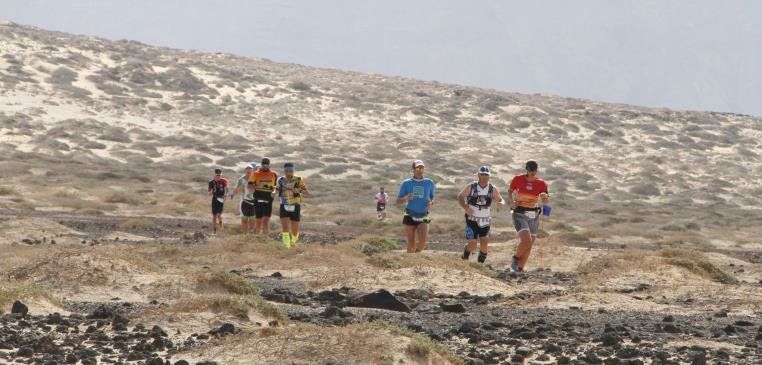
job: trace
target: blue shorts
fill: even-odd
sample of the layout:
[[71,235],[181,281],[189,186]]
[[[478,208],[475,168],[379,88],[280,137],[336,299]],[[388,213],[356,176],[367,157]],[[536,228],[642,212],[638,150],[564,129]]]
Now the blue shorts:
[[475,240],[481,238],[485,238],[489,237],[490,225],[485,225],[487,226],[479,227],[478,221],[468,219],[466,216],[465,223],[465,236],[467,240]]

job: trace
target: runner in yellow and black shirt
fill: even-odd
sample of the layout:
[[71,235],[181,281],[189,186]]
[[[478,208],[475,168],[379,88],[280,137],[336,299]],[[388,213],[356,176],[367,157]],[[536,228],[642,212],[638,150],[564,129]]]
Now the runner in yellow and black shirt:
[[301,177],[294,175],[294,164],[289,162],[284,165],[284,175],[277,180],[276,189],[276,193],[280,200],[280,215],[282,227],[282,231],[281,236],[284,246],[294,248],[299,238],[299,225],[301,213],[301,206],[302,198],[308,196],[309,192],[304,181]]

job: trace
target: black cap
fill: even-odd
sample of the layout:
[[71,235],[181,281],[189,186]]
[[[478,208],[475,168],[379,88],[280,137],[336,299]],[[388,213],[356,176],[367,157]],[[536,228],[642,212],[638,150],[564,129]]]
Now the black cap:
[[219,168],[215,168],[214,172],[216,176],[217,175],[221,175],[222,174],[222,170]]
[[528,160],[530,161],[527,161],[525,166],[527,171],[536,171],[538,170],[538,166],[537,162],[533,160]]
[[294,163],[290,162],[288,162],[283,165],[284,171],[293,171],[294,169]]
[[269,165],[270,163],[270,159],[265,157],[261,160],[261,164],[266,165],[264,164]]

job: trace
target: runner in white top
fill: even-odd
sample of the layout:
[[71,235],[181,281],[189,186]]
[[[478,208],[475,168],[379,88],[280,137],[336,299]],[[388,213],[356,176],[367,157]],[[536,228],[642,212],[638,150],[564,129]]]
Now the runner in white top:
[[488,166],[480,166],[478,173],[478,180],[466,185],[458,195],[458,202],[465,212],[465,233],[467,241],[463,254],[462,259],[468,260],[471,253],[476,249],[477,239],[479,242],[479,254],[477,259],[479,263],[484,263],[488,253],[488,241],[491,222],[491,206],[493,201],[504,204],[504,202],[498,188],[489,182],[490,174],[490,170]]
[[378,220],[382,220],[386,218],[386,205],[388,201],[388,194],[384,192],[384,187],[380,187],[380,191],[374,195],[374,199],[377,204],[377,210]]
[[257,163],[247,163],[244,168],[244,174],[238,178],[234,189],[230,196],[231,200],[236,194],[240,194],[239,205],[239,211],[241,218],[241,230],[243,235],[246,236],[250,231],[254,229],[254,223],[253,192],[252,187],[248,186],[249,179],[252,171],[258,168]]

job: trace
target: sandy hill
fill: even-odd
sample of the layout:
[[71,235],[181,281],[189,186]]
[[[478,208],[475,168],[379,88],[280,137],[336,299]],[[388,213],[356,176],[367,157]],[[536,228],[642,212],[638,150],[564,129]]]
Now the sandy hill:
[[[235,338],[181,349],[187,358],[239,360],[312,363],[334,359],[355,363],[501,361],[516,355],[545,364],[566,357],[583,361],[628,353],[588,354],[615,323],[634,323],[627,334],[617,329],[617,347],[629,348],[645,337],[647,346],[688,362],[699,352],[715,357],[723,346],[740,362],[753,331],[732,321],[756,321],[759,311],[762,220],[762,119],[743,115],[658,109],[541,95],[529,95],[288,64],[224,54],[212,54],[60,33],[4,22],[0,26],[0,198],[0,243],[16,246],[1,256],[4,283],[0,295],[2,305],[15,298],[36,298],[37,311],[89,312],[87,303],[138,302],[128,318],[171,328],[184,336],[232,321],[245,330]],[[542,227],[550,245],[539,265],[552,269],[523,278],[458,262],[453,252],[462,248],[462,213],[453,200],[458,189],[473,178],[478,165],[490,164],[499,187],[521,170],[526,159],[539,160],[542,177],[550,182],[554,214]],[[286,253],[269,241],[243,242],[217,237],[207,241],[202,233],[209,209],[205,188],[213,167],[222,166],[230,178],[237,177],[243,162],[256,161],[267,155],[276,166],[292,160],[314,194],[305,204],[305,247]],[[394,250],[366,258],[357,248],[381,236],[399,237],[398,212],[389,221],[377,222],[371,197],[380,184],[393,193],[414,159],[423,159],[440,189],[440,201],[433,213],[434,253],[411,259]],[[411,317],[380,316],[407,329],[373,327],[355,323],[375,314],[329,310],[319,316],[304,310],[327,305],[326,299],[385,287],[416,308],[445,307],[458,300],[493,329],[469,329],[460,316],[429,318],[428,308]],[[517,302],[533,308],[570,310],[547,329],[543,313],[530,312],[535,328],[519,332],[513,324],[499,322]],[[491,264],[503,269],[514,241],[506,212],[499,212]],[[662,313],[678,314],[676,327],[704,334],[700,341],[662,329]],[[569,335],[559,325],[569,319],[583,340],[579,346],[562,343]],[[350,349],[335,345],[357,338],[373,339],[354,346],[376,357],[360,358]],[[273,289],[264,277],[276,270],[295,282]],[[306,355],[295,348],[273,347],[286,339],[317,347]],[[274,318],[318,324],[257,328]],[[176,242],[207,242],[186,250],[162,244]],[[256,283],[253,289],[229,276],[230,269]],[[662,356],[655,350],[628,354],[646,360]],[[484,336],[489,330],[517,340],[502,342]],[[229,226],[235,222],[234,207],[227,206]],[[38,250],[45,244],[56,238],[56,249]],[[720,314],[717,324],[704,321],[718,310]],[[503,353],[492,353],[489,346],[504,346]],[[649,316],[659,316],[657,332]],[[259,346],[272,352],[248,353]],[[494,310],[480,311],[479,300]],[[165,308],[143,308],[161,302]],[[422,295],[404,291],[426,289]],[[467,288],[457,285],[466,277]],[[593,325],[580,325],[588,317]]]

